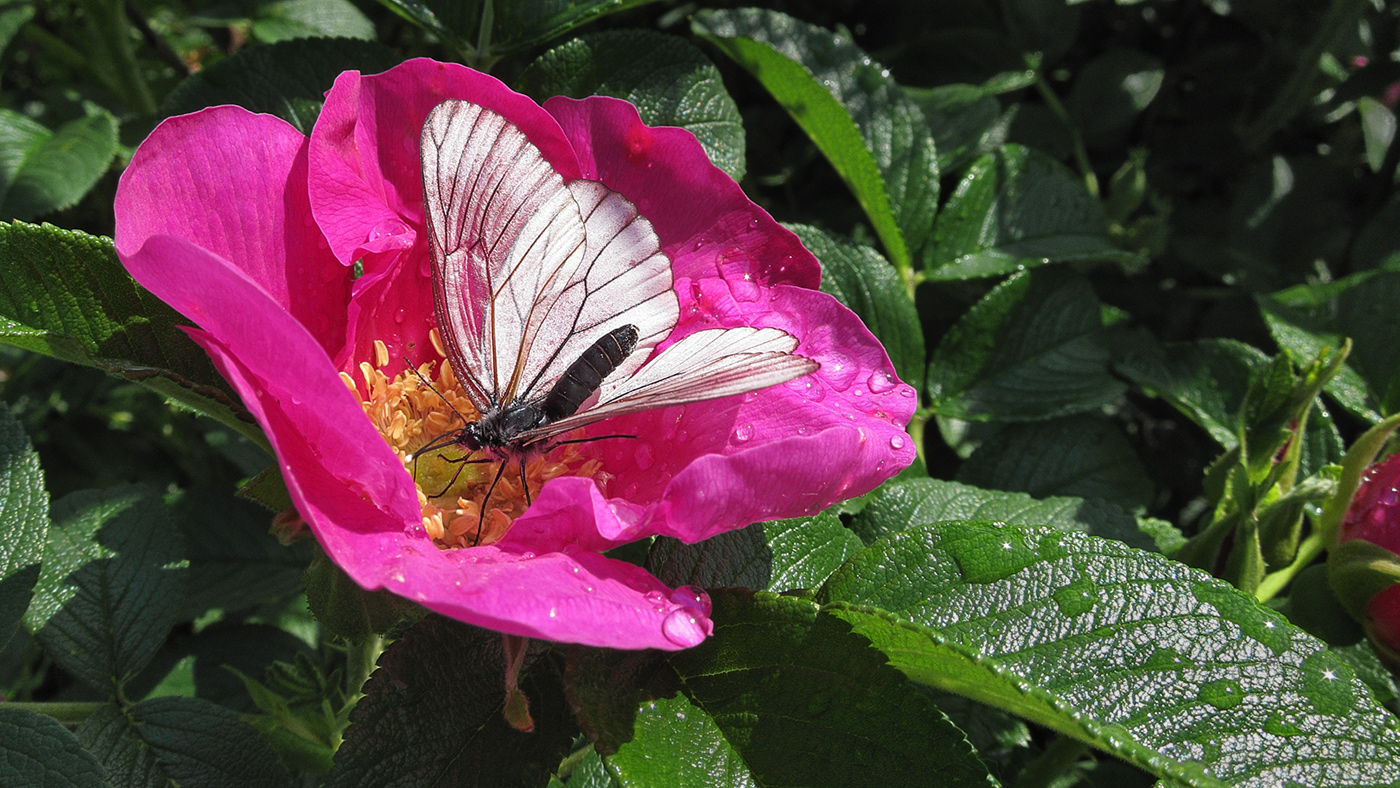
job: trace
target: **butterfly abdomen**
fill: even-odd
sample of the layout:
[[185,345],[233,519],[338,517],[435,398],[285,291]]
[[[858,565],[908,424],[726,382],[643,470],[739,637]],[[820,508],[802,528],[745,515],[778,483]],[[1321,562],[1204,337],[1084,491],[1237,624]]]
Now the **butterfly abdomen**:
[[616,369],[630,354],[636,346],[639,335],[636,326],[625,325],[610,332],[599,339],[586,350],[570,365],[544,398],[542,409],[548,421],[554,421],[574,414],[585,400],[598,389],[604,379]]

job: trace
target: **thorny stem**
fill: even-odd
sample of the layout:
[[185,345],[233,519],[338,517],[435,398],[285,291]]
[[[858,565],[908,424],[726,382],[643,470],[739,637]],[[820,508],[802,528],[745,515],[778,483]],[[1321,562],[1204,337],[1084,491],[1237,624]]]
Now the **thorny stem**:
[[347,653],[346,693],[348,698],[354,699],[362,695],[362,688],[375,668],[379,657],[384,647],[384,637],[377,634],[366,638],[364,642],[357,644],[352,644]]

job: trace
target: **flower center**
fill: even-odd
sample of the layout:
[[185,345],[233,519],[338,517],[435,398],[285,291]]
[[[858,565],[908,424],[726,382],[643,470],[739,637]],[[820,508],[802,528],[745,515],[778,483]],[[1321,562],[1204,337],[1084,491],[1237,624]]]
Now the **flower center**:
[[[429,334],[439,358],[390,377],[381,370],[391,363],[385,343],[375,340],[375,364],[364,361],[359,364],[362,386],[344,371],[339,375],[360,400],[365,413],[403,463],[417,486],[424,528],[435,544],[445,549],[493,543],[501,538],[514,520],[528,508],[526,496],[536,496],[548,480],[565,475],[591,477],[604,486],[608,478],[597,460],[584,457],[573,443],[542,452],[537,449],[502,459],[484,450],[474,453],[451,437],[481,416],[457,381],[434,328]],[[524,459],[524,485],[518,464]],[[438,447],[421,451],[434,443]]]

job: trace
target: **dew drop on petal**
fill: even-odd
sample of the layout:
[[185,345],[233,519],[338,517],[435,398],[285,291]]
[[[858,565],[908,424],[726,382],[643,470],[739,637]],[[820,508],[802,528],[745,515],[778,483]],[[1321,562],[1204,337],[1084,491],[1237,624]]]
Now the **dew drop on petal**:
[[754,437],[755,431],[754,425],[750,423],[746,423],[737,427],[734,434],[735,441],[740,443],[749,441]]
[[404,322],[406,316],[406,312],[404,308],[399,308],[395,313],[394,318],[395,322],[400,324]]
[[700,644],[705,638],[705,633],[693,612],[685,608],[681,608],[672,612],[662,622],[662,633],[667,640],[681,647],[690,647]]
[[697,586],[688,585],[679,587],[671,593],[670,600],[677,605],[697,611],[702,615],[708,617],[712,610],[712,603],[707,593]]
[[652,590],[647,592],[642,596],[645,600],[659,611],[665,609],[666,598],[660,591]]
[[825,358],[821,359],[822,366],[821,370],[822,376],[835,391],[842,392],[846,391],[854,381],[860,367],[853,358],[839,350],[834,350]]
[[905,438],[901,435],[895,435],[890,438],[890,444],[891,448],[898,450],[903,448],[905,444]]
[[651,468],[655,461],[655,450],[650,442],[640,441],[637,445],[634,451],[634,459],[638,468],[643,471]]
[[872,393],[882,393],[895,387],[895,383],[893,377],[887,372],[877,370],[871,374],[867,382],[869,388]]

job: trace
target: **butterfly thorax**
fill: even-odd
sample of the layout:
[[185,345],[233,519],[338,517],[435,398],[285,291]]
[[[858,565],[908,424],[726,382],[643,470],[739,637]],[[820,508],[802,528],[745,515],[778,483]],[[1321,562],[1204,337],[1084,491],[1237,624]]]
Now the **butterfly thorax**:
[[517,402],[504,407],[488,409],[480,420],[470,424],[462,430],[459,441],[470,450],[516,448],[521,434],[542,424],[546,420],[545,412],[537,405],[526,402]]

